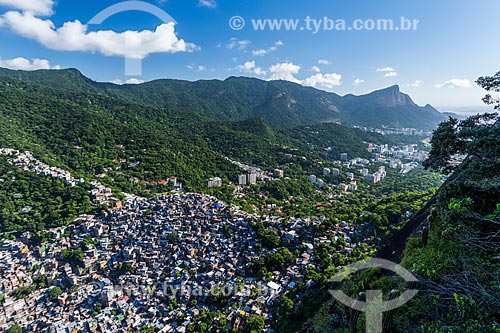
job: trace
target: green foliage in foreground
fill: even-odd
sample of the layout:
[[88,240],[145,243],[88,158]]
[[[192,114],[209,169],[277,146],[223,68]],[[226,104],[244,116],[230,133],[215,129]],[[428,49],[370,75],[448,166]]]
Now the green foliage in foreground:
[[[500,116],[493,113],[481,116],[475,116],[463,121],[452,119],[440,125],[432,139],[433,148],[426,166],[431,169],[447,172],[454,171],[453,180],[441,187],[436,195],[436,202],[428,219],[425,223],[425,241],[420,229],[408,242],[401,265],[412,271],[419,281],[417,289],[421,290],[417,296],[395,312],[392,332],[431,333],[466,333],[473,332],[500,333],[500,176],[500,152],[498,148],[500,135]],[[403,290],[408,287],[407,283],[377,270],[368,270],[355,275],[340,287],[354,298],[361,290],[384,290],[386,294],[392,289]],[[308,332],[346,332],[348,310],[332,307],[330,303],[325,303],[321,317],[312,320]],[[500,84],[498,73],[495,78],[479,80],[488,90],[500,91]],[[468,156],[462,163],[456,163],[455,154],[464,154]],[[499,107],[500,101],[487,96],[486,101]],[[363,320],[359,321],[358,330],[363,330]],[[319,330],[327,321],[326,330]],[[334,318],[344,318],[338,322]]]

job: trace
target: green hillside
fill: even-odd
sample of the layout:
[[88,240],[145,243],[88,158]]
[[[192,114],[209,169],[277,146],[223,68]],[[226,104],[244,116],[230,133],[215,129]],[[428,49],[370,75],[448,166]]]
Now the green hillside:
[[354,125],[378,127],[411,127],[425,129],[432,129],[448,118],[429,105],[422,107],[417,106],[408,95],[400,93],[398,85],[362,96],[347,95],[345,97],[286,81],[264,81],[252,78],[231,77],[223,81],[216,80],[191,82],[179,80],[158,80],[137,85],[119,85],[93,82],[74,69],[56,71],[52,70],[44,70],[31,72],[15,71],[0,68],[0,77],[22,80],[28,80],[46,89],[67,90],[65,91],[105,94],[124,101],[143,104],[167,110],[197,115],[216,121],[239,121],[254,118],[262,118],[273,128],[286,128],[332,122],[341,122],[347,125]]
[[[31,80],[0,76],[0,146],[32,151],[36,157],[52,165],[61,166],[73,172],[75,176],[90,177],[103,173],[106,168],[120,168],[103,181],[127,191],[140,191],[129,182],[129,178],[136,177],[149,181],[158,181],[175,175],[191,190],[204,188],[204,179],[216,176],[235,181],[241,170],[227,161],[225,157],[272,170],[295,160],[286,155],[291,152],[309,159],[320,158],[320,153],[309,148],[303,134],[309,128],[298,128],[278,131],[273,129],[260,117],[232,122],[215,120],[196,114],[187,115],[182,111],[152,106],[98,92],[78,90],[74,87],[42,86],[35,75]],[[348,149],[353,156],[363,156],[367,154],[365,141],[380,143],[384,140],[381,135],[367,133],[337,125],[327,124],[318,127],[322,132],[323,143],[339,151]],[[67,76],[72,78],[75,72],[51,72],[49,76],[49,82],[56,82],[50,75],[63,74],[62,81]],[[128,168],[129,163],[140,163],[134,168]],[[119,163],[120,159],[127,161]],[[302,166],[307,167],[305,161]]]

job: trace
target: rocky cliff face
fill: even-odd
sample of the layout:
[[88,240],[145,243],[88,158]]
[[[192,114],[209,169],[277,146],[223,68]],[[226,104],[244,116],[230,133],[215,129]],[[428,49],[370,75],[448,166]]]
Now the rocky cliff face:
[[411,97],[405,94],[401,93],[398,84],[393,86],[376,92],[367,96],[373,95],[373,102],[377,104],[389,107],[406,106],[410,105],[415,106],[416,105],[411,98]]

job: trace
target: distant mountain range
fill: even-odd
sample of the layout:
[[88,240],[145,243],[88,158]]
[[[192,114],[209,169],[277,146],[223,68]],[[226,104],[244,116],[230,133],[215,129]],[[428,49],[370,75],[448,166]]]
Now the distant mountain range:
[[217,80],[191,82],[179,80],[158,80],[136,85],[119,85],[95,82],[84,76],[77,69],[57,70],[44,70],[28,72],[0,69],[0,76],[8,77],[36,83],[51,89],[70,91],[82,91],[103,94],[126,101],[143,104],[172,111],[198,115],[204,118],[221,121],[239,121],[255,118],[262,118],[270,126],[275,129],[334,122],[344,124],[379,128],[388,127],[410,127],[427,130],[435,128],[440,122],[446,120],[450,114],[443,114],[430,105],[422,107],[415,104],[409,96],[401,92],[397,85],[365,95],[359,96],[350,95],[342,96],[286,81],[265,81],[253,78],[231,77],[223,81]]

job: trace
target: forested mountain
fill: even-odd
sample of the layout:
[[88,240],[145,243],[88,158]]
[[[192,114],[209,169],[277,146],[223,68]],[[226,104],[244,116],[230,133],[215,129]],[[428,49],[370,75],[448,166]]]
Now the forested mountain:
[[15,71],[0,69],[0,77],[29,81],[53,89],[63,89],[67,91],[81,91],[105,94],[124,101],[135,102],[173,111],[199,115],[213,120],[224,121],[238,121],[254,118],[262,118],[273,128],[289,128],[298,126],[332,122],[340,122],[347,125],[357,125],[373,127],[412,127],[430,130],[449,117],[430,106],[418,107],[409,96],[401,93],[398,85],[362,96],[348,95],[344,97],[331,93],[285,81],[264,81],[252,78],[232,77],[222,81],[216,80],[191,82],[178,80],[158,80],[137,85],[117,85],[109,83],[97,83],[85,77],[76,69],[60,70],[44,70],[31,72]]
[[381,127],[389,125],[395,127],[433,128],[439,122],[447,119],[449,115],[442,114],[430,105],[422,107],[415,104],[410,96],[400,92],[399,86],[395,85],[394,86],[365,95],[361,96],[348,95],[344,97],[344,109],[349,111],[345,118],[345,122],[371,127]]
[[[206,178],[218,176],[235,181],[240,169],[227,161],[225,157],[272,170],[289,162],[306,163],[290,157],[290,152],[310,160],[319,156],[317,151],[308,149],[307,142],[303,135],[310,128],[297,128],[291,131],[273,129],[260,117],[231,122],[213,119],[197,113],[187,114],[174,108],[162,108],[141,103],[131,98],[120,98],[88,87],[94,84],[74,71],[46,71],[30,75],[23,72],[16,78],[9,76],[0,76],[0,146],[31,151],[39,158],[52,165],[64,167],[79,176],[91,177],[103,173],[106,168],[123,169],[112,177],[114,185],[118,185],[125,190],[130,190],[129,177],[136,177],[150,181],[158,181],[173,176],[179,177],[189,189],[201,188]],[[321,143],[333,148],[336,155],[346,150],[353,156],[366,156],[366,142],[383,143],[383,136],[332,124],[324,124],[317,127],[329,135]],[[39,84],[46,73],[48,85]],[[132,169],[127,166],[132,163],[136,163]],[[122,159],[127,163],[118,163]],[[30,80],[24,79],[28,75]]]

